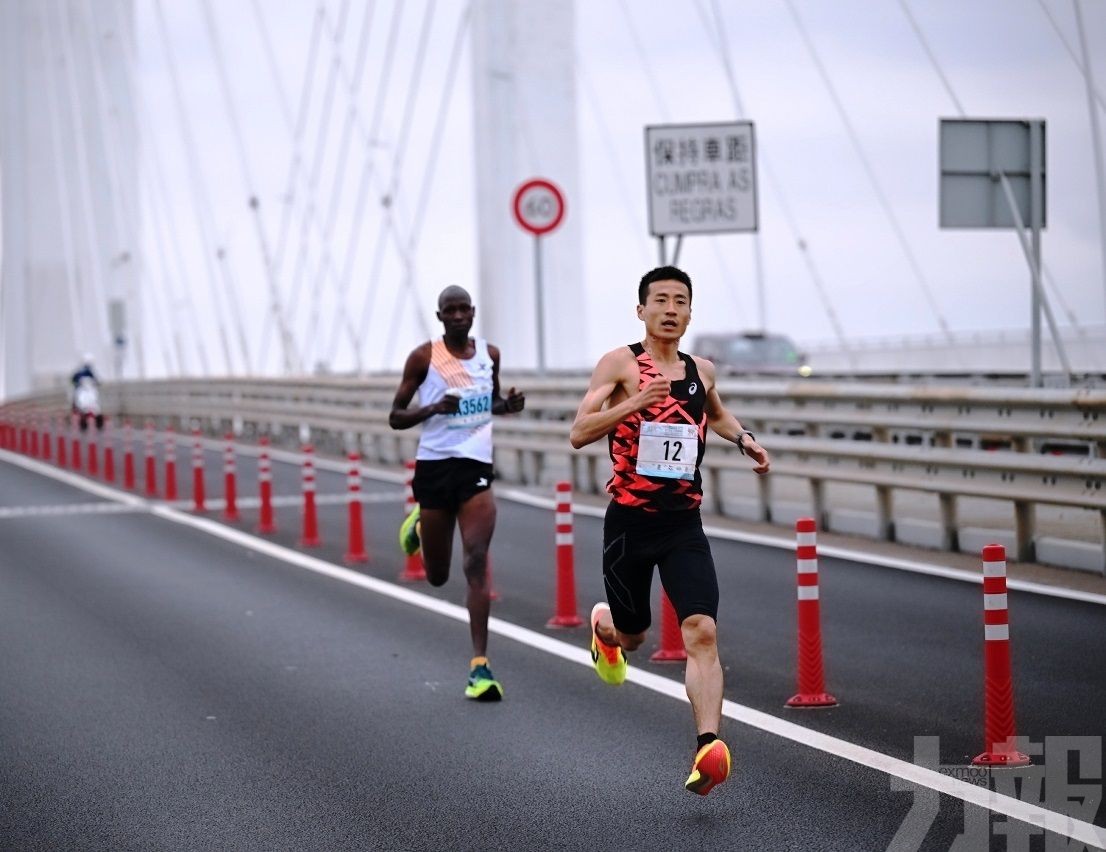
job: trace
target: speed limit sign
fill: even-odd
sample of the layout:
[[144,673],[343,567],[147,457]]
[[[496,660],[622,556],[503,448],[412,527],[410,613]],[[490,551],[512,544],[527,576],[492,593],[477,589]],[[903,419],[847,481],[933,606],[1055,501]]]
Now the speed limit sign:
[[556,185],[546,179],[533,179],[524,183],[516,190],[513,200],[513,210],[515,218],[519,225],[536,236],[540,236],[555,230],[562,221],[565,211],[564,197]]

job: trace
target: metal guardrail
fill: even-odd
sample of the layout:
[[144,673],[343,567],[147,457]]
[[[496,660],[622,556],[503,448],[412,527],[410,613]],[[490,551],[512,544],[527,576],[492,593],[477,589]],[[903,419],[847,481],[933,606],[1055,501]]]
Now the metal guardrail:
[[[809,507],[826,530],[834,526],[826,499],[826,484],[845,483],[874,489],[874,529],[879,539],[896,539],[895,493],[909,490],[937,496],[941,547],[959,549],[958,500],[967,496],[1012,502],[1016,558],[1027,562],[1036,559],[1036,509],[1041,505],[1072,507],[1097,513],[1099,541],[1106,541],[1106,391],[1088,390],[875,385],[866,383],[752,382],[722,380],[718,387],[724,401],[773,453],[773,476],[757,479],[757,521],[779,520],[772,503],[773,480],[791,476],[809,484]],[[419,430],[392,431],[386,422],[398,377],[378,376],[360,380],[331,378],[167,380],[107,385],[103,392],[105,412],[138,421],[148,419],[184,430],[196,425],[212,433],[269,434],[275,442],[295,445],[309,433],[317,446],[339,452],[356,445],[375,463],[397,464],[414,455]],[[585,377],[539,379],[505,376],[503,385],[516,384],[527,391],[527,411],[521,416],[496,418],[496,464],[505,480],[531,485],[569,476],[578,490],[598,493],[607,475],[607,447],[603,441],[574,452],[567,441],[570,424],[586,386]],[[729,478],[748,471],[747,462],[729,445],[714,441],[703,463],[706,507],[720,514],[737,514]],[[53,391],[0,405],[2,419],[65,410],[64,395]],[[1106,571],[1106,557],[1097,568]]]

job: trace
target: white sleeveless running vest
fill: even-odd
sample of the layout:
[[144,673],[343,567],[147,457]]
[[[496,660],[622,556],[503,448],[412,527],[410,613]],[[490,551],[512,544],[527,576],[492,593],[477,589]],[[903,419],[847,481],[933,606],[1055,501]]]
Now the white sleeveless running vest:
[[441,400],[449,389],[460,396],[458,413],[447,415],[434,415],[423,423],[416,458],[420,460],[439,460],[449,458],[466,458],[488,463],[492,463],[492,415],[493,365],[485,339],[475,338],[475,355],[469,360],[458,359],[447,350],[443,337],[432,341],[431,361],[426,378],[419,388],[420,406],[431,405]]

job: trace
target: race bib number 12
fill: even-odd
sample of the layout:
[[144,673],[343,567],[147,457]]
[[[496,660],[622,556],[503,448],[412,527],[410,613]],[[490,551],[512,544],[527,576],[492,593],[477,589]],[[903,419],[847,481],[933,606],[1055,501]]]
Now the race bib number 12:
[[694,424],[678,424],[643,421],[639,432],[638,451],[636,469],[639,474],[654,477],[694,480],[698,447],[698,430]]

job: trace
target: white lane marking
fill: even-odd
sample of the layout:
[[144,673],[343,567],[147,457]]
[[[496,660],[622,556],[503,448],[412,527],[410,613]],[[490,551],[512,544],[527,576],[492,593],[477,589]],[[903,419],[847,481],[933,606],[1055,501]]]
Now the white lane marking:
[[[1106,830],[1032,803],[1021,801],[829,735],[824,734],[726,699],[723,704],[723,716],[757,729],[937,791],[946,795],[1085,843],[1106,847]],[[167,506],[154,506],[151,513],[168,520],[186,525],[273,558],[467,624],[469,616],[465,608],[392,583],[374,578],[227,527],[210,520],[185,514]],[[583,648],[494,617],[488,620],[490,632],[588,668],[592,667],[590,653]],[[626,679],[647,689],[685,703],[688,699],[683,683],[631,667]]]
[[46,516],[62,516],[104,514],[118,514],[144,511],[145,507],[127,505],[111,502],[103,503],[65,504],[30,506],[0,507],[0,519]]
[[[852,561],[980,585],[983,577],[973,572],[927,563],[823,544],[818,547],[820,557],[829,556]],[[32,471],[44,474],[98,496],[126,501],[136,506],[149,505],[145,500],[107,487],[73,474],[5,450],[0,450],[0,459]],[[1011,590],[1106,606],[1106,594],[1087,592],[1008,578],[1007,587]],[[704,530],[709,537],[788,550],[794,550],[794,541],[789,538],[742,532],[705,525]],[[556,500],[537,496],[514,488],[499,488],[495,494],[511,501],[536,508],[555,509]],[[396,484],[404,484],[406,476],[364,466],[365,478]],[[600,519],[605,516],[605,507],[575,505],[573,513]],[[279,450],[270,450],[274,459],[298,465],[301,458],[298,454]],[[344,469],[342,464],[325,460],[315,460],[318,467],[341,473]],[[238,445],[244,455],[258,455],[257,448]],[[985,572],[994,563],[984,563]]]
[[[726,699],[723,703],[723,715],[746,725],[930,789],[1084,843],[1106,848],[1106,830],[1081,820],[968,783],[864,747],[804,727]],[[190,515],[163,504],[149,507],[152,514],[175,523],[185,525],[267,556],[468,624],[468,609],[389,582],[383,581],[259,538],[202,517]],[[489,631],[562,659],[590,668],[592,664],[589,652],[580,647],[494,617],[489,620]],[[626,676],[630,682],[687,704],[688,700],[683,683],[632,667]],[[43,474],[60,480],[68,474],[34,462]],[[110,498],[124,503],[135,500],[129,495],[104,488]],[[0,460],[13,454],[0,450]]]
[[[402,492],[391,493],[359,492],[359,502],[366,504],[376,504],[391,503],[402,504],[404,499]],[[316,505],[345,505],[348,501],[348,493],[338,494],[316,494],[315,501]],[[300,506],[304,501],[301,494],[271,497],[271,505],[278,507]],[[260,497],[236,497],[237,508],[258,508],[260,504]],[[207,498],[204,503],[207,509],[223,509],[226,502],[224,498]],[[181,509],[189,509],[194,505],[193,501],[181,499],[168,504]]]
[[[969,571],[941,566],[936,564],[869,553],[844,547],[818,544],[818,554],[821,559],[828,556],[855,562],[880,566],[920,574],[976,584],[982,584],[982,575]],[[1021,580],[1007,579],[1007,589],[1106,606],[1106,594],[1081,591]],[[736,531],[704,524],[704,531],[709,537],[788,550],[795,550],[795,541],[791,538]],[[534,495],[513,488],[499,488],[496,495],[517,503],[537,508],[554,509],[555,500]],[[604,518],[606,508],[576,504],[573,513],[595,518]]]
[[133,496],[75,474],[6,450],[0,450],[0,459],[14,465],[49,477],[99,497],[140,508],[146,506],[147,502],[139,497]]

